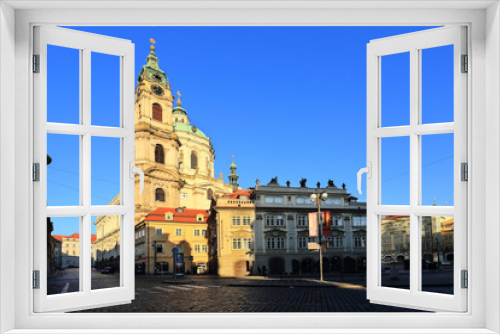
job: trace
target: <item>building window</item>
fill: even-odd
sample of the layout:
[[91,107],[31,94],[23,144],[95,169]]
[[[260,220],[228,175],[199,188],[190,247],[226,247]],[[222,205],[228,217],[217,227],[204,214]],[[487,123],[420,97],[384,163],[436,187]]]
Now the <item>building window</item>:
[[237,250],[244,249],[251,249],[252,245],[251,238],[234,238],[232,239],[233,249]]
[[269,237],[271,238],[267,238],[267,249],[285,249],[285,238],[283,237]]
[[331,225],[334,226],[343,226],[343,222],[342,217],[336,216],[338,217],[334,216],[331,216]]
[[344,238],[342,237],[327,237],[328,244],[329,248],[343,248],[343,242]]
[[268,203],[273,203],[273,197],[267,197],[266,195],[265,202]]
[[285,225],[284,221],[284,217],[282,215],[278,215],[277,217],[276,215],[276,226],[283,226]]
[[157,242],[156,247],[156,253],[163,253],[163,244],[158,244]]
[[181,195],[183,200],[186,200],[188,196],[187,197],[187,193],[182,193]]
[[159,201],[164,202],[165,200],[165,195],[163,189],[159,188],[157,188],[155,192],[155,197],[156,201]]
[[309,199],[311,198],[305,198],[305,203],[308,204],[313,204],[313,202]]
[[164,150],[162,145],[158,144],[155,147],[155,162],[158,163],[164,163]]
[[342,204],[342,200],[340,199],[333,199],[333,204],[336,205],[340,205]]
[[158,236],[162,236],[163,235],[162,230],[162,228],[156,228],[156,235]]
[[283,203],[283,198],[281,197],[275,197],[274,200],[275,203]]
[[174,247],[178,250],[179,253],[183,253],[183,249],[182,244],[179,244]]
[[208,253],[208,245],[202,245],[202,253]]
[[242,242],[241,238],[234,238],[232,239],[232,243],[233,247],[232,248],[236,250],[242,249]]
[[158,103],[154,103],[152,107],[153,109],[153,119],[158,121],[162,122],[162,108]]
[[308,238],[306,237],[299,237],[298,240],[298,248],[300,249],[304,249],[308,248]]
[[325,204],[332,204],[333,202],[333,200],[329,198],[328,197],[325,201]]
[[366,217],[354,217],[352,218],[353,222],[353,226],[366,226]]
[[304,202],[304,198],[298,197],[296,200],[297,204],[303,204]]
[[240,216],[232,216],[232,224],[233,226],[237,226],[241,225],[241,221]]
[[267,215],[266,218],[266,225],[269,226],[274,226],[274,216],[270,215]]
[[182,236],[182,230],[183,229],[177,228],[175,234],[176,232],[176,236]]
[[193,150],[191,153],[191,169],[197,169],[198,167],[198,158],[195,152]]
[[201,250],[200,245],[195,245],[194,248],[194,252],[196,253],[200,253]]
[[201,230],[202,235],[203,237],[207,237],[207,230]]
[[195,229],[194,232],[194,236],[200,236],[200,230],[199,229]]
[[354,247],[359,248],[365,248],[366,246],[365,237],[355,237],[354,240]]
[[242,225],[250,225],[250,216],[243,216]]
[[310,225],[308,223],[308,217],[306,216],[299,216],[297,217],[298,225],[299,226],[306,226]]

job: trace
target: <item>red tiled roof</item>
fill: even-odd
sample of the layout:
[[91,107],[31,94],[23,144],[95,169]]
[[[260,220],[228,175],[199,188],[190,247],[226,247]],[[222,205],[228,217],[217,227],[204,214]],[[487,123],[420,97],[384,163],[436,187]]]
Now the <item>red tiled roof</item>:
[[[62,241],[63,238],[66,238],[79,239],[79,233],[74,233],[70,236],[56,235],[52,235],[56,240],[61,241]],[[94,242],[97,238],[96,234],[92,234],[91,237],[91,242]]]
[[148,214],[145,218],[145,220],[152,221],[167,221],[165,218],[165,214],[168,212],[173,213],[173,222],[192,223],[201,223],[196,219],[198,214],[203,214],[204,218],[202,223],[206,223],[210,213],[206,210],[192,209],[184,209],[183,212],[177,212],[175,208],[166,208],[162,207],[164,208],[159,208]]
[[237,190],[237,191],[232,193],[223,195],[222,197],[224,198],[235,199],[239,199],[240,196],[248,196],[248,199],[250,199],[250,196],[252,192],[251,190]]

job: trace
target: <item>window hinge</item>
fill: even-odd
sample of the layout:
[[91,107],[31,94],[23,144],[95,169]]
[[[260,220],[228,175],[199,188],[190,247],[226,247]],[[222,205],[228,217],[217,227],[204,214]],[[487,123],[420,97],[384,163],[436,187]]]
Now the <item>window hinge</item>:
[[40,73],[40,55],[38,54],[34,54],[33,57],[33,73]]
[[461,73],[468,73],[468,55],[462,54],[461,57]]
[[33,166],[33,181],[38,182],[40,181],[40,163],[34,163]]
[[468,181],[468,164],[466,163],[461,163],[461,181]]
[[38,270],[34,270],[33,273],[33,289],[40,289],[40,271]]
[[468,287],[468,271],[466,270],[461,270],[461,288],[463,289],[467,289]]

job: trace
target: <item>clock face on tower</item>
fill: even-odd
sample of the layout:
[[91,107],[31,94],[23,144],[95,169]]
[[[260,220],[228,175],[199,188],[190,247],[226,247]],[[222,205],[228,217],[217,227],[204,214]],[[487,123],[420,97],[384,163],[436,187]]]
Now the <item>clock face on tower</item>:
[[164,90],[159,86],[157,85],[153,85],[152,84],[151,89],[154,93],[155,94],[159,96],[162,96],[164,94]]

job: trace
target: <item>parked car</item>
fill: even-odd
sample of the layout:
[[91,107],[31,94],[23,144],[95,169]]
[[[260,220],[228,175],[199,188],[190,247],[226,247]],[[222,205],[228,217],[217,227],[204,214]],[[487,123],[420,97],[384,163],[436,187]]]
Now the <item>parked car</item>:
[[115,269],[112,267],[104,267],[101,271],[102,274],[111,274],[115,272]]

